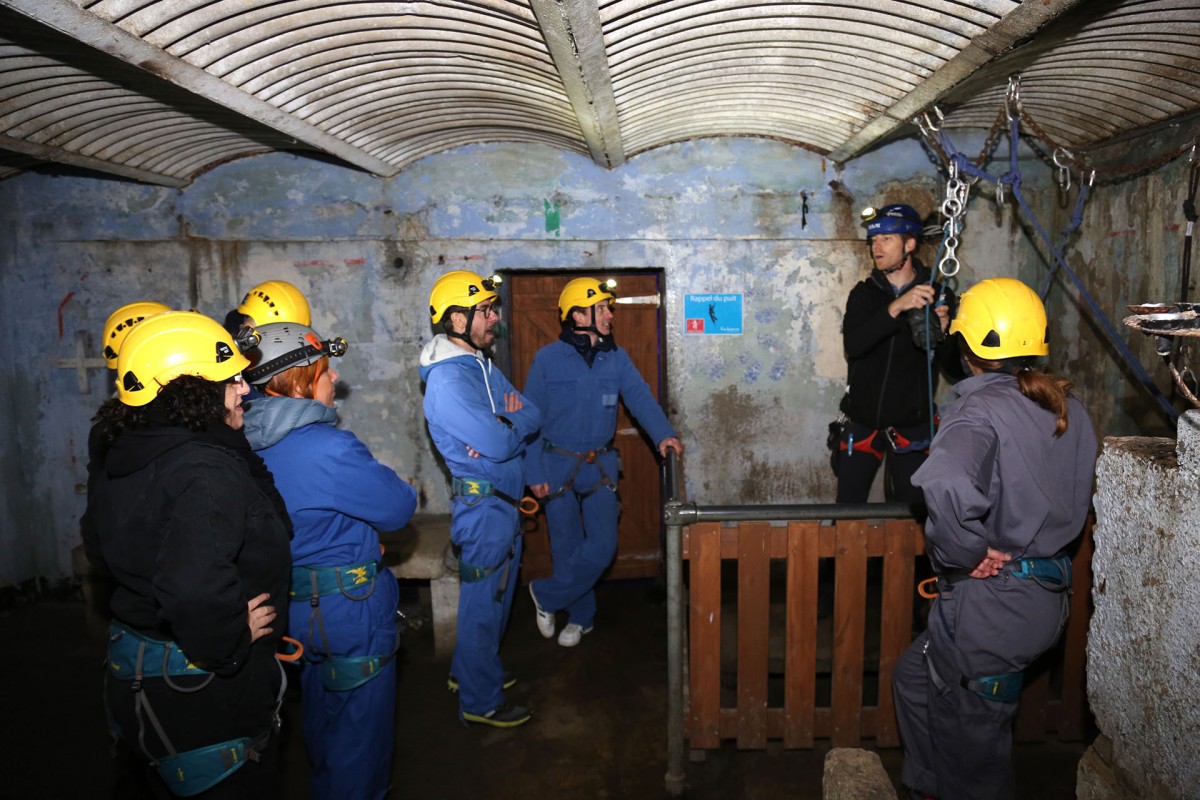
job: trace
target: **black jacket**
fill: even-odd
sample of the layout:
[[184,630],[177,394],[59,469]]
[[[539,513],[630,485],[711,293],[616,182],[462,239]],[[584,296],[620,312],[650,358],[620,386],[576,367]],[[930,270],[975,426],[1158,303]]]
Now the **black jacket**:
[[[112,575],[117,585],[111,603],[113,618],[152,638],[175,641],[194,664],[218,676],[208,687],[191,695],[173,691],[159,679],[145,681],[155,711],[176,748],[183,750],[245,735],[255,737],[269,729],[281,676],[273,655],[286,628],[290,571],[289,528],[269,472],[250,450],[243,434],[220,424],[221,430],[200,433],[169,427],[124,430],[108,449],[90,437],[89,500],[81,525],[89,560]],[[108,698],[112,718],[127,738],[137,732],[129,681],[115,680],[110,672]],[[251,644],[246,603],[264,591],[277,613],[272,633]],[[147,733],[147,749],[160,756],[165,750]]]
[[[928,283],[931,271],[914,257],[915,280],[899,290],[892,286],[884,275],[875,269],[849,293],[843,324],[843,341],[848,367],[848,390],[840,408],[854,422],[877,429],[889,426],[905,429],[929,424],[930,409],[926,351],[915,345],[907,313],[892,319],[886,307],[915,283]],[[953,339],[948,338],[935,350],[933,388],[936,395],[939,370],[955,380],[965,376]],[[946,288],[946,299],[952,316],[957,307],[957,300],[952,290]],[[930,309],[930,324],[937,325],[936,317]]]

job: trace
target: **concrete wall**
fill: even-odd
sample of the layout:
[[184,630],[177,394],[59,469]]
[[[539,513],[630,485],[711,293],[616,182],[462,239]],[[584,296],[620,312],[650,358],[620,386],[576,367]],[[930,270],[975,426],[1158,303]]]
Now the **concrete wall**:
[[[94,177],[23,174],[0,184],[0,325],[11,348],[0,406],[8,421],[0,445],[4,492],[0,502],[0,585],[67,574],[83,506],[88,420],[112,388],[104,369],[88,369],[86,395],[77,388],[75,371],[55,364],[74,357],[77,339],[95,357],[101,326],[111,310],[134,299],[154,299],[221,317],[251,285],[271,277],[291,280],[310,297],[320,333],[346,336],[353,348],[338,368],[350,391],[339,407],[344,425],[357,433],[380,459],[419,484],[427,512],[447,510],[447,486],[423,426],[416,354],[429,335],[426,310],[429,287],[440,272],[462,266],[480,271],[662,269],[665,277],[668,391],[666,405],[688,448],[684,471],[689,496],[701,502],[826,502],[835,496],[823,440],[846,380],[839,330],[846,294],[869,270],[857,211],[864,205],[905,200],[925,214],[940,205],[944,189],[925,150],[910,139],[859,157],[839,173],[820,156],[769,140],[692,141],[645,153],[611,173],[578,155],[522,145],[472,146],[433,156],[386,180],[323,161],[278,153],[218,167],[181,191]],[[972,198],[961,250],[963,287],[983,277],[1012,273],[1036,283],[1045,270],[1011,203],[998,207],[990,192]],[[743,336],[685,337],[681,313],[685,292],[739,292],[745,294],[746,321]],[[1082,392],[1102,395],[1125,378],[1090,359],[1113,360],[1075,337],[1078,320],[1068,292],[1057,291],[1056,358],[1091,371],[1101,383]],[[1025,189],[1047,218],[1060,214],[1046,168],[1026,161]],[[963,141],[963,152],[977,152],[980,142]]]
[[1200,690],[1200,571],[1194,555],[1200,547],[1200,507],[1196,504],[1200,475],[1200,412],[1192,411],[1180,419],[1178,440],[1141,437],[1107,438],[1098,466],[1093,591],[1095,609],[1091,621],[1088,648],[1088,697],[1099,728],[1112,745],[1095,752],[1116,777],[1109,797],[1195,798],[1200,779],[1195,743],[1200,734],[1200,711],[1195,700]]

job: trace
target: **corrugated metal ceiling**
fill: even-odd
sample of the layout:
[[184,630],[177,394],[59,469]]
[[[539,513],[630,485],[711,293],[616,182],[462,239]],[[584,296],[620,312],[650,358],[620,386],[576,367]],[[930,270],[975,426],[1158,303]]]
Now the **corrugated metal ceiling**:
[[1021,105],[1058,144],[1077,152],[1172,121],[1195,126],[1200,102],[1200,0],[975,0],[829,0],[818,2],[530,0],[526,2],[339,2],[327,0],[0,0],[0,177],[48,161],[179,187],[220,162],[271,150],[317,150],[385,177],[427,155],[471,142],[536,142],[585,153],[606,168],[668,143],[710,136],[767,136],[846,161],[883,140],[916,132],[911,118],[937,104],[950,127],[992,128],[1012,74],[1021,74]]

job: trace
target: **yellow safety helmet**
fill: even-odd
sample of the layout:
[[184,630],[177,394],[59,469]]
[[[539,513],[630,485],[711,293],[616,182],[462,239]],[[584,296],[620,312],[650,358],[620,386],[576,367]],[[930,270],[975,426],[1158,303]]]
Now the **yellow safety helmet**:
[[602,281],[592,278],[577,278],[569,281],[560,294],[558,305],[560,313],[560,321],[565,321],[572,308],[586,308],[591,307],[605,300],[615,300],[615,293],[616,281],[612,279]]
[[120,402],[131,407],[143,406],[154,400],[163,386],[180,375],[193,375],[215,382],[225,381],[237,375],[250,364],[228,332],[215,320],[195,311],[169,311],[148,318],[134,327],[122,345],[118,357],[116,385]]
[[431,321],[435,324],[440,323],[446,311],[452,307],[460,307],[469,308],[496,296],[495,287],[501,283],[501,279],[496,275],[485,279],[476,273],[464,270],[455,270],[443,275],[435,282],[430,295],[430,309]]
[[120,348],[133,326],[150,316],[172,310],[167,305],[152,301],[136,301],[122,306],[112,313],[106,320],[103,331],[103,355],[108,369],[116,369]]
[[279,322],[291,322],[306,326],[311,325],[311,313],[309,304],[301,292],[291,283],[281,280],[270,280],[257,285],[248,291],[238,306],[237,311],[252,318],[256,325]]
[[1019,280],[1012,278],[985,279],[974,285],[961,297],[957,313],[948,332],[961,334],[972,353],[982,358],[996,360],[1018,357],[1044,356],[1049,354],[1047,320],[1044,305],[1035,291]]

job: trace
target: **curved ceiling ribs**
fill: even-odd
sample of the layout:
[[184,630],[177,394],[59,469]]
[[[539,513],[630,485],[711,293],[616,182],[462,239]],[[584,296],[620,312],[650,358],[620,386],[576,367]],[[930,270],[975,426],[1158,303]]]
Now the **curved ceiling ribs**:
[[878,144],[907,133],[913,117],[937,104],[951,127],[991,128],[1004,98],[1009,76],[1022,75],[1022,106],[1066,148],[1084,148],[1195,114],[1200,106],[1200,0],[824,0],[820,3],[731,0],[452,0],[407,2],[332,0],[0,0],[0,178],[47,160],[178,187],[220,162],[272,150],[317,150],[384,177],[427,155],[462,145],[498,141],[540,143],[585,154],[607,169],[668,143],[709,136],[758,136],[802,146],[843,162]]

